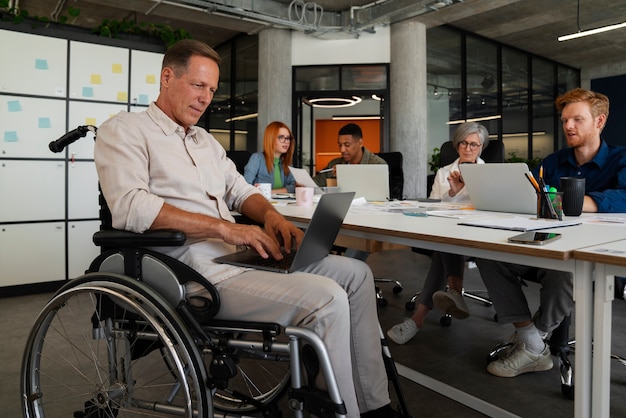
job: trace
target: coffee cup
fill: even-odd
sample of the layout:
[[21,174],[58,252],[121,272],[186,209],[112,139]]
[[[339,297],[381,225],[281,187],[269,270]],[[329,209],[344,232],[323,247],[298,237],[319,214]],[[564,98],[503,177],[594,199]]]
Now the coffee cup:
[[314,187],[296,187],[295,191],[296,199],[296,206],[311,206],[313,203]]
[[563,201],[562,206],[564,215],[569,216],[578,216],[581,214],[585,195],[585,178],[569,177],[560,177],[560,189],[563,193]]
[[257,186],[261,193],[267,200],[271,200],[272,188],[272,184],[270,183],[261,183]]

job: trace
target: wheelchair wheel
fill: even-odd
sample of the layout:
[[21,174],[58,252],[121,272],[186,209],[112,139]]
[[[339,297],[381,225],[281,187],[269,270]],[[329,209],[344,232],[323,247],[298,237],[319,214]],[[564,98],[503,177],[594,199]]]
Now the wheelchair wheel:
[[157,294],[143,283],[120,275],[104,273],[93,273],[71,281],[50,300],[38,317],[27,341],[22,367],[21,388],[25,417],[59,416],[68,417],[100,418],[152,416],[213,416],[210,397],[205,386],[206,376],[201,357],[185,326],[173,309]]
[[[233,350],[231,357],[236,359],[236,375],[228,380],[228,387],[224,389],[218,389],[213,396],[213,405],[216,410],[233,413],[246,413],[264,410],[271,408],[274,402],[282,397],[290,385],[290,366],[288,353],[265,353],[257,349],[245,349],[239,348]],[[244,341],[261,341],[259,334],[251,333],[240,333],[230,337]],[[213,361],[212,353],[206,353],[205,360],[207,370],[209,367],[208,362]]]

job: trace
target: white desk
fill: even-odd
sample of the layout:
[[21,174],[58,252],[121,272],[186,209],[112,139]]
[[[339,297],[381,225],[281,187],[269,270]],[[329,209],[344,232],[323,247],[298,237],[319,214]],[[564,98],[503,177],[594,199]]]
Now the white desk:
[[614,276],[626,276],[626,239],[585,248],[574,251],[574,257],[581,266],[593,263],[595,283],[593,322],[593,355],[592,374],[590,383],[592,387],[592,410],[595,416],[606,417],[610,416],[610,371],[612,312],[612,302],[614,298]]
[[[460,220],[440,217],[411,217],[396,213],[382,212],[361,213],[351,210],[346,217],[340,233],[348,236],[389,242],[397,244],[539,267],[571,272],[574,276],[574,287],[577,346],[575,360],[575,417],[608,417],[608,400],[601,406],[609,390],[604,390],[601,396],[592,390],[592,383],[596,385],[596,379],[605,383],[609,378],[597,364],[604,360],[604,352],[596,354],[595,363],[592,363],[592,345],[594,317],[598,317],[596,323],[606,322],[606,307],[602,309],[603,314],[594,311],[593,282],[592,270],[594,261],[574,260],[574,251],[583,248],[597,246],[610,242],[626,239],[626,228],[608,224],[602,225],[585,224],[557,229],[563,237],[544,246],[532,246],[508,243],[506,239],[518,232],[457,225]],[[312,207],[282,206],[279,211],[298,226],[305,227],[313,212]],[[596,299],[605,298],[605,293],[596,292]],[[595,303],[599,309],[607,303]]]

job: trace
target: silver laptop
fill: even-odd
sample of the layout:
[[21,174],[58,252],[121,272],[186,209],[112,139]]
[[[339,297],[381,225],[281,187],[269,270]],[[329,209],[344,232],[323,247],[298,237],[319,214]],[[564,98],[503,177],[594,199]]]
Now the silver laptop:
[[536,214],[537,208],[537,199],[535,190],[524,175],[530,171],[525,163],[489,163],[485,164],[463,164],[459,166],[465,185],[468,189],[469,196],[474,207],[479,210],[528,214]]
[[388,165],[384,164],[336,164],[337,184],[341,192],[355,192],[355,197],[363,197],[368,201],[385,201],[389,199],[389,170]]
[[326,257],[330,251],[352,201],[355,193],[332,193],[322,195],[314,212],[299,249],[288,254],[281,260],[276,260],[272,258],[264,259],[252,248],[213,259],[217,262],[258,269],[284,273],[290,273],[301,269]]

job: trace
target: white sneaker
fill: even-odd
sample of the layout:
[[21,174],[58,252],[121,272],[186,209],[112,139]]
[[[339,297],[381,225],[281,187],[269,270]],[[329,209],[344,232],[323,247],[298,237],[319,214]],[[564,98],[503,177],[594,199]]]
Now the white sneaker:
[[545,371],[549,370],[553,367],[553,363],[549,348],[546,344],[543,351],[539,354],[535,354],[527,350],[524,343],[518,340],[513,348],[506,357],[489,363],[487,371],[495,376],[504,377],[514,377],[527,372]]
[[394,342],[398,344],[404,344],[410,340],[416,335],[419,330],[416,325],[414,321],[410,318],[405,318],[402,323],[397,324],[387,331],[388,337]]
[[469,315],[469,310],[462,295],[454,290],[450,289],[447,291],[438,291],[433,294],[433,302],[436,307],[443,312],[450,315],[456,319],[466,319]]

